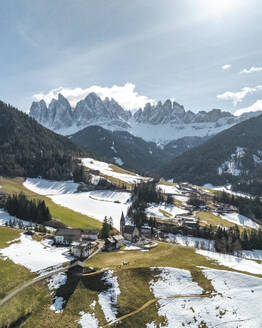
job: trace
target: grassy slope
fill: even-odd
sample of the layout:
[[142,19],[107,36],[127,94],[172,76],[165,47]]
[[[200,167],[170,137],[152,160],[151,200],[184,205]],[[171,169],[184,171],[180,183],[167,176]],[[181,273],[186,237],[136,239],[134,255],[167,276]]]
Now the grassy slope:
[[101,228],[101,222],[92,218],[56,204],[52,200],[47,197],[37,194],[29,190],[23,186],[23,179],[21,178],[12,179],[0,178],[0,184],[2,187],[2,191],[9,193],[9,194],[22,192],[28,197],[32,199],[35,198],[39,199],[44,200],[46,204],[49,208],[51,214],[54,219],[63,223],[70,227],[75,228],[83,228],[90,229]]
[[[0,298],[3,298],[6,294],[17,286],[21,283],[34,277],[34,274],[24,267],[19,265],[14,264],[13,262],[8,259],[5,260],[0,258]],[[4,227],[0,227],[0,248],[8,247],[8,242],[9,242],[19,237],[20,233],[19,231],[11,228]]]
[[[117,276],[119,285],[121,292],[118,298],[118,317],[129,313],[139,308],[147,302],[154,299],[152,292],[149,287],[149,283],[154,277],[154,273],[148,268],[153,267],[169,266],[188,270],[191,272],[193,280],[197,282],[205,292],[213,291],[213,288],[209,280],[205,278],[199,266],[209,267],[219,269],[234,270],[218,265],[215,261],[209,260],[203,256],[196,254],[193,248],[160,243],[158,247],[148,252],[134,251],[102,253],[91,259],[86,263],[97,268],[112,268]],[[85,276],[74,284],[73,282],[65,289],[65,293],[70,295],[67,305],[62,314],[56,314],[49,309],[52,302],[52,298],[44,285],[39,284],[17,296],[9,303],[9,307],[0,308],[0,318],[4,310],[11,309],[4,314],[7,320],[11,320],[9,315],[13,313],[12,318],[17,318],[17,313],[20,308],[20,313],[26,313],[30,310],[30,306],[28,302],[28,297],[32,297],[32,313],[27,319],[23,327],[31,328],[38,327],[40,328],[45,327],[79,327],[77,322],[80,318],[79,312],[94,313],[99,322],[100,327],[106,324],[104,315],[98,302],[98,294],[105,289],[105,285],[101,280],[102,274],[101,273],[91,276]],[[146,323],[154,321],[159,324],[164,322],[164,318],[158,315],[158,304],[156,302],[151,304],[148,308],[124,320],[116,327],[126,328],[145,327]],[[90,305],[96,300],[96,305],[94,311]],[[123,261],[130,262],[126,267],[122,265]],[[24,304],[21,304],[23,298],[25,299]],[[73,276],[73,280],[78,278]]]

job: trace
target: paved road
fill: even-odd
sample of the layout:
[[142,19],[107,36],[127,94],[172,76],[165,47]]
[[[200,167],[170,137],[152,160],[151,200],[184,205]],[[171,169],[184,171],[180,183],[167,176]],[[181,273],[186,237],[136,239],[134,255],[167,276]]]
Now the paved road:
[[[28,287],[36,283],[46,279],[57,273],[62,272],[68,271],[69,269],[74,267],[81,263],[80,261],[77,261],[69,265],[50,272],[42,276],[33,279],[17,287],[1,300],[0,301],[0,306],[4,305],[7,302],[16,295]],[[104,241],[99,241],[98,246],[98,248],[84,263],[99,253],[102,249],[104,245]]]

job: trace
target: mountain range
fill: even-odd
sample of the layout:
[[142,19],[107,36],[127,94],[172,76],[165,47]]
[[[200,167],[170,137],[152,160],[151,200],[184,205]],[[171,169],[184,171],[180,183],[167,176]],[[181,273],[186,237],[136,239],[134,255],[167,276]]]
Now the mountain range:
[[70,135],[88,126],[97,125],[113,131],[120,130],[127,131],[135,136],[143,138],[146,141],[152,141],[158,144],[164,145],[171,141],[190,136],[205,137],[214,135],[254,115],[250,113],[237,117],[220,109],[213,109],[210,111],[200,111],[194,114],[191,110],[186,111],[182,105],[168,99],[163,103],[159,101],[156,105],[148,104],[134,112],[128,111],[123,108],[113,99],[105,98],[103,101],[96,93],[90,93],[83,99],[78,102],[75,107],[72,107],[67,99],[61,94],[58,95],[58,99],[53,99],[48,106],[45,101],[33,102],[30,109],[30,116],[46,127],[60,134],[66,135]]

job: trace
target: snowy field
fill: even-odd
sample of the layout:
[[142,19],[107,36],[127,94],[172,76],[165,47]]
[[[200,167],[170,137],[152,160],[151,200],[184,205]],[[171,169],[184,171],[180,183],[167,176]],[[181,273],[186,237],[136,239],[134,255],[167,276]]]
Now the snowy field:
[[241,256],[245,258],[254,260],[258,260],[262,261],[262,250],[242,250],[241,252]]
[[[151,203],[146,209],[146,215],[149,217],[154,217],[159,218],[165,220],[174,218],[175,216],[179,214],[184,214],[188,212],[180,208],[170,204],[161,205],[153,203]],[[163,213],[166,212],[166,215]]]
[[131,193],[127,192],[119,192],[107,190],[97,190],[89,192],[90,198],[100,201],[117,202],[124,204],[128,203],[131,197]]
[[[5,226],[6,224],[7,223],[11,221],[15,223],[14,227],[19,228],[19,223],[22,223],[24,227],[33,227],[37,225],[38,224],[34,223],[16,218],[16,217],[9,215],[9,213],[0,208],[0,226]],[[46,229],[51,232],[56,231],[56,229],[51,227],[45,226]]]
[[[160,280],[152,286],[155,296],[162,297],[158,302],[160,307],[157,314],[166,318],[166,323],[160,326],[169,328],[182,327],[192,327],[197,328],[202,327],[213,328],[217,327],[234,328],[260,328],[262,325],[262,317],[260,314],[260,302],[258,301],[262,296],[262,279],[238,273],[209,269],[202,270],[206,277],[210,279],[217,293],[214,293],[212,297],[203,298],[199,297],[192,297],[177,299],[166,299],[171,293],[168,292],[173,289],[173,285],[175,285],[174,293],[184,295],[197,293],[200,294],[200,288],[190,282],[190,276],[180,277],[181,273],[172,271],[167,267],[167,276],[164,272],[164,279],[160,276]],[[148,323],[147,327],[154,328],[158,326],[153,323]],[[182,288],[185,283],[184,291]]]
[[231,188],[231,184],[230,186],[214,186],[211,184],[206,184],[202,187],[209,189],[220,191],[223,191],[233,195],[235,195],[241,197],[250,198],[252,197],[248,194],[243,193],[239,192],[232,191],[230,188]]
[[[258,224],[249,218],[242,215],[236,212],[232,213],[226,213],[222,215],[218,215],[223,219],[236,224],[240,226],[243,226],[252,228],[257,230],[261,227]],[[216,215],[218,214],[214,213],[212,214]]]
[[114,227],[120,230],[120,220],[122,211],[126,215],[128,207],[130,206],[129,201],[131,194],[127,192],[119,192],[108,190],[97,190],[88,192],[76,193],[78,184],[70,182],[63,182],[51,181],[40,179],[27,179],[24,183],[25,187],[37,193],[48,197],[57,204],[68,208],[80,213],[96,219],[102,222],[105,216],[112,217]]
[[248,272],[252,274],[261,274],[262,276],[262,264],[256,262],[251,260],[245,259],[231,255],[214,252],[213,252],[206,250],[196,250],[196,253],[205,256],[210,259],[215,260],[221,265],[234,269],[239,271]]
[[23,184],[26,188],[38,194],[47,196],[50,195],[65,194],[69,194],[77,192],[77,191],[79,184],[72,181],[54,181],[42,179],[32,178],[27,178],[25,182]]
[[[57,204],[69,208],[75,211],[89,216],[98,220],[102,222],[105,216],[109,217],[111,216],[113,220],[113,226],[119,230],[120,228],[120,220],[122,211],[126,215],[129,205],[127,201],[130,194],[123,192],[101,191],[96,191],[95,195],[94,197],[94,192],[87,192],[71,194],[57,195],[49,197]],[[124,200],[124,203],[120,202]]]
[[125,182],[133,184],[136,183],[143,181],[141,180],[146,180],[146,178],[136,174],[127,174],[116,172],[114,172],[110,166],[110,164],[92,159],[93,158],[83,158],[82,160],[82,164],[90,169],[95,170],[99,170],[102,174],[113,177]]
[[157,185],[157,189],[159,189],[165,194],[181,194],[180,189],[179,191],[175,185],[165,185],[160,183],[160,184]]
[[165,235],[168,237],[168,241],[170,242],[179,244],[179,245],[191,247],[204,249],[213,251],[215,249],[214,246],[214,240],[209,240],[202,238],[194,237],[190,236],[186,236],[179,234],[175,234],[169,233]]
[[0,250],[0,255],[8,258],[17,264],[24,266],[34,273],[52,266],[60,265],[66,262],[73,260],[73,257],[68,255],[68,248],[64,247],[56,247],[52,246],[53,240],[45,240],[40,242],[33,240],[31,236],[27,236],[23,234],[20,235],[19,242],[14,243],[7,247]]
[[175,199],[182,202],[184,206],[185,205],[186,205],[189,199],[189,197],[187,196],[180,196],[176,195],[175,197],[174,195],[174,199]]
[[153,292],[155,297],[160,298],[166,298],[174,296],[184,295],[201,294],[202,290],[197,283],[193,282],[192,281],[191,275],[189,271],[185,270],[168,267],[159,267],[150,269],[154,271],[156,270],[158,271],[161,270],[159,274],[155,275],[154,279],[150,282],[150,286]]

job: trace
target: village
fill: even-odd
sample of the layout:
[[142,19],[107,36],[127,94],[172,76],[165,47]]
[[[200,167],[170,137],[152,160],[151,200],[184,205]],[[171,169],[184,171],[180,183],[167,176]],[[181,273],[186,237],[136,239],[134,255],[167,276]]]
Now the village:
[[[64,227],[42,231],[37,231],[36,226],[26,226],[26,234],[41,234],[43,238],[52,239],[56,247],[65,246],[69,247],[69,252],[74,258],[84,260],[88,259],[94,252],[101,251],[111,252],[119,250],[125,247],[138,248],[147,250],[156,246],[159,241],[165,241],[170,242],[170,234],[184,234],[185,229],[190,236],[190,231],[196,227],[199,223],[195,213],[200,210],[206,212],[211,211],[219,214],[235,212],[236,208],[227,204],[223,204],[214,200],[214,195],[207,190],[187,183],[181,183],[168,192],[168,197],[174,201],[176,198],[180,199],[184,197],[186,201],[182,203],[183,213],[165,218],[150,218],[155,220],[153,226],[149,224],[150,220],[139,227],[134,224],[130,218],[122,213],[120,220],[120,230],[113,229],[115,231],[104,238],[101,243],[100,229],[75,229]],[[0,197],[0,203],[4,205],[7,195],[1,192]],[[161,188],[158,189],[162,192]]]

